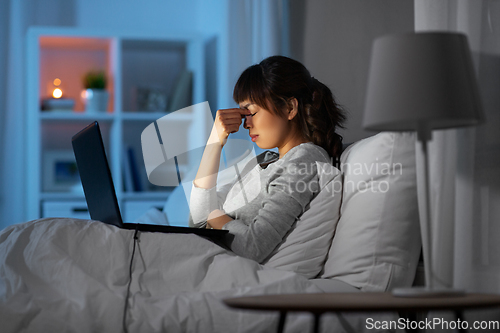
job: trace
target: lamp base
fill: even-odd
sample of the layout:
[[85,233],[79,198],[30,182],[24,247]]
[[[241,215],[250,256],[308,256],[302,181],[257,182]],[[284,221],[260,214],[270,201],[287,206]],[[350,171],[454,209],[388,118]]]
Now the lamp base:
[[461,297],[466,295],[465,291],[463,290],[448,288],[433,288],[431,289],[427,287],[412,287],[408,288],[396,288],[392,291],[392,295],[396,297],[415,297],[413,298],[420,297],[422,298],[427,297]]

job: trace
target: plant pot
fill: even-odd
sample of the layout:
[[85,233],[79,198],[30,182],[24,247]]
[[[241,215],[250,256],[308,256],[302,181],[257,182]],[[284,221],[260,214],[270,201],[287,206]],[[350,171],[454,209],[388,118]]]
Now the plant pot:
[[86,89],[85,94],[85,111],[91,113],[106,112],[109,99],[109,94],[106,90],[102,89]]

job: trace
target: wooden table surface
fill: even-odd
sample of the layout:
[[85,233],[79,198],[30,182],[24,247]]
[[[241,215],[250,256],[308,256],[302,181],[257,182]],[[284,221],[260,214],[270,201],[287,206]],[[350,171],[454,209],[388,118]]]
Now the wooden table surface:
[[225,299],[224,303],[233,308],[260,310],[289,311],[305,311],[313,313],[319,313],[340,311],[368,311],[372,312],[385,311],[403,311],[407,310],[411,311],[428,310],[459,310],[475,308],[500,307],[500,295],[488,294],[465,294],[464,296],[426,297],[395,297],[391,293],[379,292],[358,292],[356,293],[326,293],[269,295],[242,297]]

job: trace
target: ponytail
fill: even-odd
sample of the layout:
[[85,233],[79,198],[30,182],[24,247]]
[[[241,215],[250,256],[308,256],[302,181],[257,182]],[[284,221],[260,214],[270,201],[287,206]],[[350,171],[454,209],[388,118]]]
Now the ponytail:
[[312,79],[312,102],[310,106],[305,107],[304,117],[307,128],[307,132],[311,141],[317,145],[322,147],[329,153],[331,157],[338,158],[342,150],[342,136],[336,132],[337,128],[344,128],[344,123],[346,119],[345,113],[342,109],[336,102],[330,89],[314,77]]
[[337,104],[331,91],[328,87],[311,76],[308,70],[298,61],[282,56],[273,56],[265,59],[260,63],[247,68],[241,75],[234,88],[233,97],[237,103],[248,100],[266,109],[271,105],[271,112],[285,116],[286,107],[292,97],[298,101],[298,113],[293,119],[299,131],[305,139],[325,149],[332,158],[337,160],[342,150],[342,137],[336,132],[337,128],[343,128],[346,118],[344,110]]

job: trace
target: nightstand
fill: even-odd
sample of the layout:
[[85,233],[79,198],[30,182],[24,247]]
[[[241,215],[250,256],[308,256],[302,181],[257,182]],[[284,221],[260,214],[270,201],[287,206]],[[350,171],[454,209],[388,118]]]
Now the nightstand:
[[[440,297],[395,297],[391,293],[379,292],[361,292],[357,293],[332,293],[298,294],[266,295],[261,296],[241,297],[225,299],[224,303],[230,307],[239,309],[280,311],[280,318],[277,332],[283,332],[286,316],[288,311],[309,312],[314,315],[314,332],[319,332],[320,319],[321,315],[327,312],[381,312],[396,311],[415,312],[435,310],[447,310],[454,311],[458,319],[463,321],[462,310],[474,308],[474,309],[500,307],[500,295],[486,294],[466,294],[462,296]],[[467,332],[461,326],[459,332]]]

